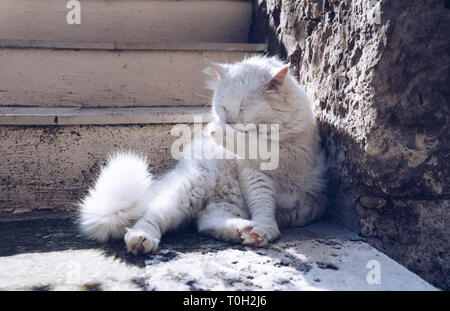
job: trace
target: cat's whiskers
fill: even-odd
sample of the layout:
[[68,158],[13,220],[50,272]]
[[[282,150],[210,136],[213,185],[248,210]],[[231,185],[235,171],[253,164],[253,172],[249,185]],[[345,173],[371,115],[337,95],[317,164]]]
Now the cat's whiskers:
[[280,112],[286,113],[293,112],[293,110],[284,110],[275,108],[271,106],[270,106],[272,110],[274,110]]
[[207,95],[196,93],[192,93],[195,95],[200,97],[205,98],[209,100],[212,100],[212,96],[211,95]]

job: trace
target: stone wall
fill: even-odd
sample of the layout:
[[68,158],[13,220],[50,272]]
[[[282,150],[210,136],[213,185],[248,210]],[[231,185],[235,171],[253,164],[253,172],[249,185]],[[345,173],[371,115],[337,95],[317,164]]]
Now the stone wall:
[[372,244],[427,280],[444,289],[450,289],[450,230],[449,149],[450,49],[450,11],[443,0],[380,0],[379,20],[371,15],[367,0],[255,0],[255,21],[250,40],[260,42],[268,39],[270,52],[286,58],[308,93],[314,100],[314,107],[329,156],[329,215],[364,236]]
[[47,216],[59,212],[72,212],[76,209],[75,204],[83,197],[98,175],[101,166],[107,159],[107,154],[125,150],[133,150],[147,155],[151,159],[150,170],[156,175],[174,165],[174,161],[170,154],[170,146],[176,138],[170,134],[172,124],[153,124],[151,125],[126,125],[104,126],[86,125],[74,126],[0,126],[1,155],[0,174],[0,219],[10,219],[43,215]]

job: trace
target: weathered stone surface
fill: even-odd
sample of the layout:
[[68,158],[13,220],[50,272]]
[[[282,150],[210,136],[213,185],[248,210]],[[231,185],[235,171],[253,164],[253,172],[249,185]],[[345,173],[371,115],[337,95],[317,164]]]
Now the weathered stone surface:
[[313,99],[330,161],[330,214],[341,222],[369,237],[370,242],[428,280],[443,288],[450,289],[450,224],[449,213],[450,183],[449,166],[450,160],[449,143],[450,55],[450,10],[446,9],[443,1],[424,0],[374,1],[380,3],[380,21],[368,19],[369,9],[365,0],[344,1],[310,0],[285,1],[277,0],[255,0],[258,24],[253,28],[253,40],[262,41],[265,34],[269,33],[269,49],[275,54],[281,54],[289,60],[300,81]]
[[76,203],[92,184],[99,171],[100,165],[106,161],[108,153],[124,150],[134,150],[146,155],[150,158],[151,171],[158,173],[174,165],[174,161],[170,154],[171,143],[177,138],[170,135],[173,124],[156,124],[152,125],[82,126],[46,126],[36,127],[14,126],[0,126],[1,153],[0,166],[0,212],[2,216],[32,212],[47,211],[55,212],[68,211],[73,211]]
[[168,106],[172,107],[189,106],[206,106],[210,104],[211,91],[204,87],[205,75],[202,71],[205,67],[204,57],[214,61],[238,61],[246,56],[264,52],[265,44],[244,44],[194,43],[154,44],[147,42],[138,43],[116,42],[85,42],[0,40],[0,56],[2,60],[0,75],[0,106],[75,107],[131,107]]
[[100,1],[86,1],[82,4],[81,23],[74,27],[66,21],[67,10],[65,5],[61,5],[61,0],[45,0],[38,3],[33,0],[23,0],[19,2],[12,0],[2,0],[0,4],[0,38],[11,39],[40,40],[107,41],[125,41],[140,42],[144,41],[163,42],[246,42],[248,38],[248,29],[251,22],[251,4],[246,1],[139,1],[133,0],[124,2],[120,0]]
[[[0,290],[437,290],[433,286],[364,242],[353,233],[340,229],[329,223],[317,223],[304,228],[283,231],[281,239],[265,248],[257,248],[232,245],[205,237],[191,231],[177,232],[164,236],[158,253],[137,257],[126,253],[123,241],[112,242],[102,245],[82,239],[71,220],[53,220],[0,223]],[[380,278],[368,278],[379,263]]]

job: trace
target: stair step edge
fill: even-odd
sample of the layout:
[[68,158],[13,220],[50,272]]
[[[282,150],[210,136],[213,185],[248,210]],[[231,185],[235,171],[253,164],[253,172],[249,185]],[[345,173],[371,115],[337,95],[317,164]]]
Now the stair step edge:
[[88,50],[137,50],[160,51],[233,51],[256,52],[263,52],[267,51],[267,44],[263,43],[228,43],[206,42],[131,42],[119,41],[109,42],[87,41],[62,41],[40,40],[18,40],[0,39],[0,48],[35,49]]
[[201,118],[201,122],[209,122],[211,118],[209,107],[138,107],[104,108],[87,108],[63,107],[0,107],[0,126],[40,126],[57,125],[61,126],[66,125],[120,125],[145,124],[167,124],[192,123],[195,117]]

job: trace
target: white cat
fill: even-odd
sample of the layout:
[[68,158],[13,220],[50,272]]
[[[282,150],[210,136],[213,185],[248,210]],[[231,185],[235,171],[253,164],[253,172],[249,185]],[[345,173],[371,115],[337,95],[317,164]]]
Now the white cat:
[[[273,170],[260,170],[260,159],[234,159],[230,160],[185,158],[180,160],[175,168],[158,180],[153,180],[147,170],[148,164],[145,158],[132,152],[120,153],[110,158],[107,165],[103,168],[95,186],[79,205],[80,228],[87,237],[100,241],[124,236],[128,251],[135,254],[155,251],[164,233],[191,221],[196,221],[199,232],[222,240],[256,246],[263,246],[280,236],[279,228],[301,226],[320,217],[325,209],[325,158],[321,149],[317,125],[310,106],[310,100],[289,72],[287,66],[275,58],[255,56],[233,64],[218,64],[210,62],[211,72],[217,76],[209,85],[214,92],[212,102],[213,121],[209,124],[210,128],[224,128],[225,123],[232,127],[236,124],[279,124],[279,156],[278,167]],[[217,144],[217,150],[223,147]]]

